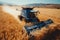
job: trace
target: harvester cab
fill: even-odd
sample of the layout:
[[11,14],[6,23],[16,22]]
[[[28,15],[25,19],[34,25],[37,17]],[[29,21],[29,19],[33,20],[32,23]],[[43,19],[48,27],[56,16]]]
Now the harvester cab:
[[29,7],[25,8],[22,8],[21,15],[19,16],[20,20],[23,20],[24,18],[25,22],[38,22],[39,21],[35,14],[39,13],[37,12],[41,13],[38,11],[34,11],[33,9],[35,8],[29,8],[31,7],[27,8]]
[[30,33],[30,32],[37,29],[42,29],[40,28],[44,27],[49,24],[53,23],[54,22],[50,19],[49,19],[45,21],[38,21],[40,20],[36,17],[35,13],[41,13],[38,11],[34,11],[33,8],[29,8],[31,7],[27,8],[22,8],[22,12],[20,16],[19,15],[20,19],[20,20],[25,19],[26,24],[27,23],[30,22],[35,23],[33,22],[37,23],[30,26],[29,25],[25,25],[24,27],[26,30],[29,35]]

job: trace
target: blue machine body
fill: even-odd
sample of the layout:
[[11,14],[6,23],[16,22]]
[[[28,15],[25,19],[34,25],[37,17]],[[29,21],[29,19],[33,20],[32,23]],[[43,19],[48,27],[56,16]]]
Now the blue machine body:
[[[39,21],[39,20],[34,13],[36,13],[36,11],[33,11],[33,8],[24,8],[22,9],[22,13],[21,13],[22,18],[26,19],[26,21],[32,22],[32,23],[35,23],[32,26],[26,25],[24,26],[28,34],[29,35],[31,31],[33,31],[34,29],[40,29],[45,26],[54,22],[51,19],[49,19],[45,21]],[[26,22],[27,23],[27,22]],[[36,24],[35,24],[36,23]]]

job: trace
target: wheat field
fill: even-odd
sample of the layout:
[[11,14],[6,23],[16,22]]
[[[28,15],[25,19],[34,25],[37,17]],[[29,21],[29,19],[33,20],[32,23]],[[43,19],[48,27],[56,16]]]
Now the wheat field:
[[[18,14],[19,12],[16,12],[17,13],[13,12],[13,13],[11,13],[11,16],[10,13],[9,13],[10,11],[9,12],[5,12],[5,10],[2,10],[3,8],[2,6],[0,6],[0,33],[1,35],[0,35],[0,40],[28,40],[29,39],[29,36],[26,34],[26,32],[23,30],[23,27],[25,25],[25,22],[24,21],[20,21],[18,17],[19,14]],[[60,9],[52,9],[52,8],[38,8],[36,7],[36,8],[34,8],[34,10],[38,10],[40,12],[40,14],[39,13],[36,15],[40,21],[44,21],[44,20],[52,19],[53,22],[55,22],[53,24],[49,25],[49,27],[47,28],[44,27],[44,28],[41,28],[40,30],[36,30],[37,31],[31,32],[32,35],[34,35],[34,39],[33,40],[60,40]],[[13,7],[14,9],[15,7]],[[16,14],[16,15],[13,14]],[[23,33],[22,30],[23,30]],[[15,17],[15,16],[17,16]],[[18,19],[18,20],[17,19]],[[19,21],[18,21],[19,20]],[[57,31],[57,32],[56,32]],[[31,40],[32,40],[32,39]]]

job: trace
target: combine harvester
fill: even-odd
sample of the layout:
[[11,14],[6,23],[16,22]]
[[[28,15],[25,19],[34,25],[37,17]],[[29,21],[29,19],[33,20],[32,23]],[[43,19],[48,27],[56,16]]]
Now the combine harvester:
[[30,22],[34,24],[30,26],[29,25],[25,25],[24,27],[28,34],[29,35],[31,31],[39,29],[41,29],[41,28],[46,26],[54,22],[50,19],[49,19],[45,21],[40,21],[36,16],[37,13],[41,13],[38,11],[32,10],[35,8],[31,7],[33,8],[29,7],[23,7],[22,10],[21,15],[19,15],[20,20],[22,21],[24,19],[26,23],[30,23]]

